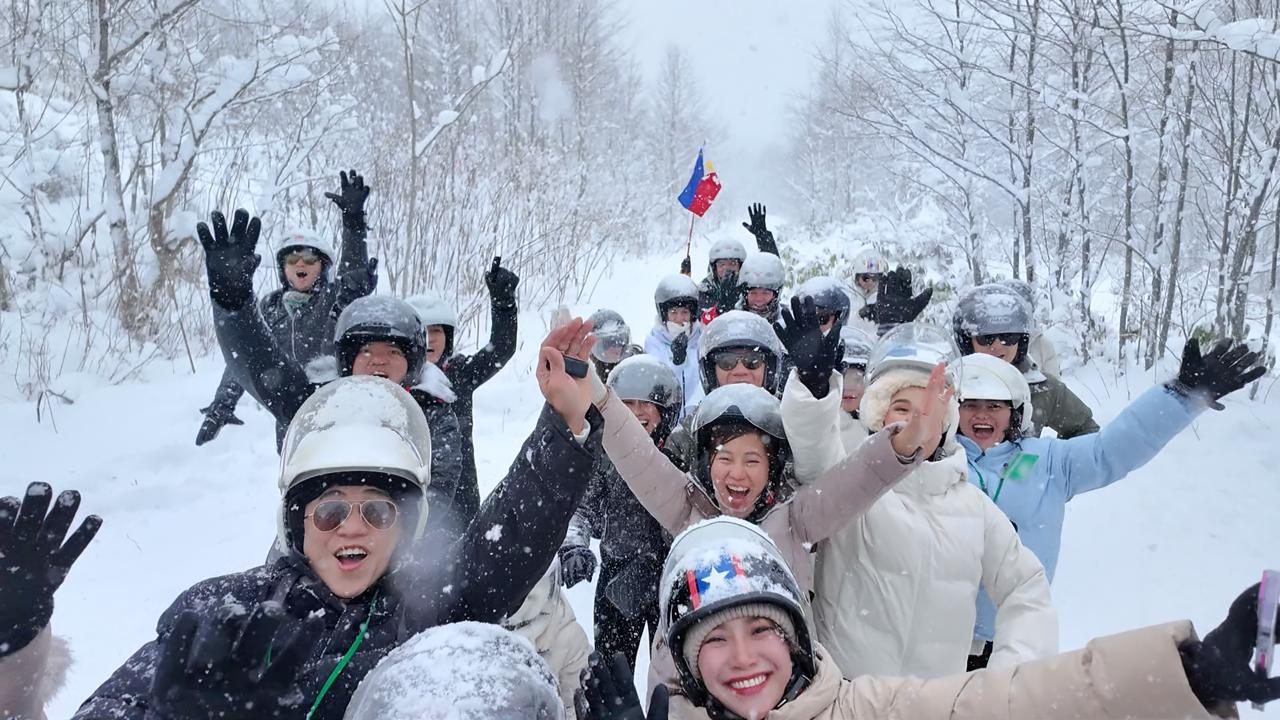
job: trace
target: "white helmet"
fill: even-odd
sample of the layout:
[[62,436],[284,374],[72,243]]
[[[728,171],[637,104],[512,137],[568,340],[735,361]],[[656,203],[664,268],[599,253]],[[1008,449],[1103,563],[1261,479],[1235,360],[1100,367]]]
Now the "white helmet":
[[860,274],[886,274],[889,270],[889,263],[882,255],[872,248],[868,248],[858,253],[855,257],[853,265],[853,272],[855,275]]
[[743,262],[739,275],[740,284],[748,289],[761,288],[772,290],[776,293],[780,292],[785,282],[785,270],[781,259],[773,253],[758,253],[748,258]]
[[849,325],[840,328],[840,337],[843,344],[843,362],[849,366],[860,366],[865,370],[869,362],[870,354],[876,341],[869,333]]
[[667,276],[660,280],[654,291],[654,300],[659,322],[665,321],[667,307],[684,306],[689,308],[691,316],[696,319],[698,312],[698,289],[696,283],[690,278],[684,275],[677,274]]
[[279,484],[282,496],[277,542],[281,553],[302,551],[303,507],[328,487],[355,473],[362,481],[386,490],[395,499],[416,501],[413,508],[401,506],[401,515],[414,524],[404,529],[407,542],[420,538],[425,528],[428,513],[426,489],[430,482],[431,436],[425,416],[413,396],[391,381],[374,376],[349,376],[323,385],[302,404],[289,426],[282,445]]
[[456,328],[458,324],[457,314],[453,306],[441,295],[434,291],[429,291],[411,297],[406,300],[417,312],[423,326],[440,325],[449,328]]
[[1014,413],[1011,423],[1011,429],[1016,428],[1019,436],[1029,433],[1033,426],[1032,418],[1033,412],[1030,388],[1022,373],[1014,366],[997,357],[980,353],[975,353],[952,361],[948,369],[960,380],[956,400],[1001,400],[1010,402]]
[[277,242],[275,251],[276,265],[280,281],[285,288],[289,287],[284,268],[284,257],[291,251],[301,249],[310,249],[320,256],[322,263],[322,277],[327,281],[331,280],[332,269],[334,265],[335,253],[332,244],[315,232],[304,229],[296,229],[287,233]]
[[709,252],[709,268],[714,273],[714,265],[717,260],[728,259],[735,259],[741,262],[745,261],[747,257],[745,246],[739,241],[735,239],[727,238],[716,241],[712,246]]

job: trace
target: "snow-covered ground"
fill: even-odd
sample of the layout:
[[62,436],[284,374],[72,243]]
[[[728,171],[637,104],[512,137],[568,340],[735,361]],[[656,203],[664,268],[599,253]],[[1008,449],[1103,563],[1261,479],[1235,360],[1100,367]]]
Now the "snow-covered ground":
[[[104,516],[104,526],[57,596],[55,631],[70,638],[76,660],[69,680],[49,716],[69,717],[81,701],[127,656],[154,634],[154,621],[180,591],[202,578],[244,569],[262,562],[275,531],[277,458],[271,417],[246,398],[239,408],[245,427],[228,427],[215,442],[198,449],[192,443],[201,418],[197,410],[209,401],[221,373],[221,357],[212,355],[203,359],[193,376],[185,365],[151,366],[138,383],[108,387],[85,377],[75,383],[74,405],[58,405],[38,423],[33,403],[0,404],[0,495],[19,495],[29,481],[46,480],[58,489],[77,488],[85,495],[84,510]],[[1280,502],[1280,476],[1269,466],[1280,425],[1280,393],[1269,394],[1267,380],[1258,400],[1228,399],[1225,413],[1209,413],[1149,465],[1115,486],[1075,499],[1070,506],[1054,595],[1061,614],[1063,649],[1078,647],[1093,635],[1189,616],[1203,632],[1221,620],[1231,600],[1268,566],[1280,567],[1275,518]],[[497,483],[536,417],[541,401],[531,369],[535,349],[547,326],[541,313],[523,314],[520,347],[512,363],[476,394],[476,443],[482,490]],[[653,321],[652,289],[658,278],[678,267],[678,257],[619,262],[613,277],[600,284],[593,299],[570,308],[584,315],[603,305],[619,311],[631,323],[635,340],[641,344]],[[1104,365],[1090,365],[1067,379],[1104,422],[1163,375],[1119,374]],[[567,592],[589,635],[593,588],[584,584]]]

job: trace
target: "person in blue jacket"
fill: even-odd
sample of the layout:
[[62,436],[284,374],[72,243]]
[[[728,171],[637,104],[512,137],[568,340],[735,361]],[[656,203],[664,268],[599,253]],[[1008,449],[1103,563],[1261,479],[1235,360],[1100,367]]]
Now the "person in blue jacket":
[[[953,362],[960,401],[960,430],[957,439],[968,455],[969,481],[979,486],[1012,521],[1022,541],[1043,563],[1048,579],[1052,582],[1059,554],[1066,503],[1076,495],[1108,486],[1147,463],[1206,408],[1223,409],[1217,400],[1264,375],[1257,353],[1250,352],[1245,344],[1224,340],[1202,356],[1198,341],[1192,338],[1185,346],[1178,377],[1143,393],[1097,433],[1067,439],[1028,437],[1032,424],[1031,391],[1019,370],[997,358],[976,353]],[[985,594],[980,595],[971,670],[983,666],[994,632],[995,608]]]

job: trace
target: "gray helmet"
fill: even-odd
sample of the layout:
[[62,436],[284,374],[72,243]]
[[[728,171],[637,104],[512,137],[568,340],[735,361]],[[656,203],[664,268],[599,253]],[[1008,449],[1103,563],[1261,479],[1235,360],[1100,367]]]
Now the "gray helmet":
[[973,353],[971,339],[976,336],[1004,334],[1016,334],[1023,335],[1014,364],[1019,363],[1025,356],[1030,334],[1033,328],[1031,305],[1015,290],[1004,284],[990,283],[971,288],[961,295],[953,316],[953,327],[956,343],[963,354]]
[[617,363],[623,358],[626,348],[631,342],[631,330],[620,314],[610,309],[599,309],[589,317],[593,326],[592,333],[597,339],[591,350],[592,356],[600,362],[612,365]]
[[677,274],[664,277],[658,284],[654,293],[654,300],[659,322],[665,321],[668,308],[675,306],[683,306],[689,308],[692,318],[696,319],[698,312],[698,289],[696,283],[687,276]]
[[784,351],[775,331],[768,321],[758,315],[740,310],[731,310],[716,317],[704,329],[699,343],[698,354],[703,388],[709,392],[718,387],[715,369],[715,351],[733,348],[744,348],[757,349],[766,356],[764,386],[768,392],[775,392],[778,382],[779,363]]
[[709,252],[709,265],[710,269],[714,274],[714,265],[717,260],[728,259],[735,259],[741,262],[747,260],[747,255],[745,247],[739,240],[729,238],[719,240],[713,244]]
[[865,369],[869,363],[872,348],[876,341],[869,333],[851,326],[845,326],[840,329],[840,337],[843,344],[843,363],[847,366],[859,366]]
[[410,387],[419,383],[426,352],[426,340],[424,327],[412,306],[400,299],[379,295],[361,297],[351,302],[342,312],[335,325],[335,344],[338,356],[340,376],[349,376],[357,353],[366,343],[378,341],[392,342],[400,347],[408,364],[408,370],[401,384]]
[[1036,304],[1036,295],[1034,287],[1029,283],[1023,280],[1014,278],[1010,278],[999,281],[999,283],[1014,290],[1026,301],[1034,312]]
[[836,317],[836,327],[843,326],[848,318],[851,310],[850,292],[843,283],[833,277],[825,276],[818,276],[808,279],[795,289],[793,296],[801,299],[812,298],[816,307],[834,313]]
[[710,471],[713,431],[717,426],[728,425],[749,426],[765,434],[775,451],[769,467],[768,485],[760,495],[749,519],[757,521],[776,504],[784,499],[783,471],[790,458],[790,451],[785,432],[778,398],[763,388],[741,383],[719,387],[707,394],[699,404],[695,413],[691,429],[696,441],[698,462],[693,473],[710,497],[716,497]]
[[650,435],[663,441],[674,426],[683,405],[683,397],[679,382],[672,368],[666,363],[653,356],[641,354],[625,358],[610,372],[607,382],[621,400],[639,400],[652,403],[658,407],[661,415],[661,423]]
[[785,282],[785,270],[781,260],[778,256],[772,253],[758,253],[744,260],[739,276],[740,284],[748,289],[762,288],[772,290],[776,293],[780,292]]

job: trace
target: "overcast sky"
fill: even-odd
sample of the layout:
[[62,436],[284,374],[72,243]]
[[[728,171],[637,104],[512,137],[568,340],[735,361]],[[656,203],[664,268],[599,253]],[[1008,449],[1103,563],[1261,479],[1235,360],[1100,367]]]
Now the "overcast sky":
[[630,43],[644,66],[648,81],[655,77],[668,43],[680,46],[691,60],[709,112],[729,134],[722,145],[708,148],[724,183],[727,198],[742,203],[741,195],[756,195],[765,202],[779,194],[770,181],[775,177],[765,156],[771,144],[775,153],[787,136],[788,111],[795,96],[807,90],[813,71],[813,55],[823,36],[829,12],[838,0],[694,0],[648,0],[619,4],[626,20]]

